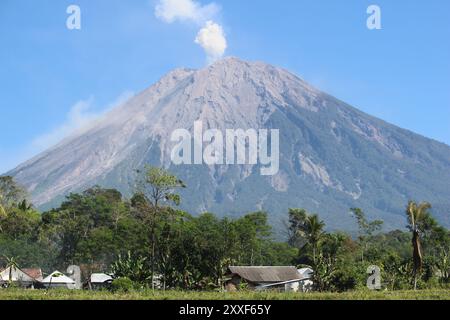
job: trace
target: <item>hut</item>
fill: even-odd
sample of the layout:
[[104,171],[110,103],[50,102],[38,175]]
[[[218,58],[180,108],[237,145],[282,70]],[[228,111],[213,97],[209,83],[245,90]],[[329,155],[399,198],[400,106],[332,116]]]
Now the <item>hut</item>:
[[33,288],[38,287],[42,279],[42,271],[39,269],[21,269],[14,266],[10,266],[0,272],[0,286],[3,287],[7,286],[12,283],[21,287],[26,288]]
[[41,281],[45,288],[61,288],[72,289],[76,289],[76,282],[71,278],[58,271],[55,271]]
[[39,268],[25,268],[23,269],[22,269],[24,273],[28,274],[30,276],[36,280],[36,281],[41,282],[42,282],[43,278],[43,274],[41,269]]
[[104,273],[92,273],[90,277],[89,288],[94,290],[98,290],[108,288],[110,287],[113,280],[112,276],[109,275]]
[[282,291],[299,291],[299,284],[304,280],[302,276],[294,266],[230,266],[227,271],[226,275],[225,288],[228,291],[235,291],[244,285],[249,289],[256,290],[272,289]]
[[305,279],[299,285],[299,290],[303,292],[308,292],[313,290],[313,269],[309,268],[300,268],[302,269],[298,269],[298,271],[303,279]]

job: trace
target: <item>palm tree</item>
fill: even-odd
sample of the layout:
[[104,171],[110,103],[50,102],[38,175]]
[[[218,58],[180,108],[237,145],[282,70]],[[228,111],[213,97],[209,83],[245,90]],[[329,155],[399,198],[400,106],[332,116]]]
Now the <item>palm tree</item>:
[[418,289],[417,288],[417,281],[418,277],[422,270],[423,262],[423,258],[421,244],[421,239],[422,225],[425,220],[429,215],[428,211],[432,206],[427,202],[423,202],[419,204],[415,203],[414,201],[410,201],[407,206],[406,213],[408,218],[409,226],[408,226],[412,233],[413,259],[413,276],[414,290]]
[[325,223],[319,219],[319,217],[316,213],[315,215],[307,216],[305,228],[306,226],[305,234],[308,241],[311,245],[313,250],[313,262],[316,263],[316,259],[318,247],[320,241],[324,233],[323,230],[325,226]]
[[302,210],[295,213],[292,209],[293,216],[296,215],[297,222],[295,228],[295,236],[303,239],[311,246],[313,255],[313,260],[314,264],[316,263],[317,253],[320,241],[324,235],[324,231],[325,223],[319,219],[319,217],[317,214],[311,215]]
[[6,261],[6,269],[10,268],[9,269],[9,275],[8,280],[10,286],[12,283],[12,273],[14,269],[19,269],[18,263],[15,257],[10,257],[4,256],[4,258]]

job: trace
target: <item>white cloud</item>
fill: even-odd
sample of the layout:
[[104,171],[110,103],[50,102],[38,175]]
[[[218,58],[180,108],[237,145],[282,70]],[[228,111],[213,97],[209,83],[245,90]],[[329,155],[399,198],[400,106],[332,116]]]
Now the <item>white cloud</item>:
[[159,0],[156,6],[155,11],[156,17],[167,23],[172,23],[176,21],[189,22],[197,24],[202,26],[201,30],[199,31],[195,40],[195,43],[200,45],[204,50],[207,56],[208,63],[211,63],[223,56],[227,47],[227,41],[222,26],[215,22],[213,20],[219,12],[220,8],[217,4],[213,3],[202,5],[198,2],[194,0]]
[[55,145],[67,137],[81,132],[86,129],[97,120],[104,116],[109,111],[115,107],[121,105],[134,95],[131,91],[126,91],[119,96],[114,102],[101,109],[101,111],[94,111],[94,100],[92,97],[87,100],[82,100],[73,105],[66,116],[66,120],[59,126],[50,131],[35,138],[32,142],[32,148],[39,152]]
[[195,40],[195,43],[199,44],[204,50],[207,55],[209,64],[223,56],[227,47],[227,42],[222,27],[216,23],[212,21],[207,21],[204,27],[199,31]]
[[125,91],[112,102],[106,105],[102,108],[95,108],[101,111],[94,111],[94,100],[92,97],[86,100],[81,100],[73,105],[67,114],[64,122],[60,125],[46,133],[39,135],[26,145],[19,147],[4,149],[0,149],[0,154],[6,156],[0,157],[0,175],[16,167],[20,164],[32,158],[41,152],[55,145],[67,137],[83,132],[84,130],[93,126],[97,120],[107,116],[108,112],[129,100],[135,94],[130,91]]
[[156,5],[155,12],[156,17],[168,23],[174,22],[178,20],[181,21],[189,21],[197,23],[202,24],[206,21],[212,18],[220,11],[220,7],[216,4],[212,3],[203,6],[199,3],[193,0],[159,0],[158,4]]

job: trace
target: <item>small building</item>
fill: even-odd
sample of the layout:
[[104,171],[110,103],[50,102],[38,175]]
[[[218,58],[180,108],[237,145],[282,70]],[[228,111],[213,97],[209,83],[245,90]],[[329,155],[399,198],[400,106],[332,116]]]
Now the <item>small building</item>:
[[298,269],[298,271],[302,278],[305,279],[305,280],[300,283],[299,286],[299,290],[302,292],[309,292],[313,290],[313,279],[312,281],[314,271],[310,268],[300,268],[302,269]]
[[225,282],[225,289],[228,291],[235,291],[244,286],[249,289],[254,290],[261,290],[270,289],[282,291],[299,291],[300,283],[305,280],[303,277],[294,266],[230,266],[227,271],[226,275],[227,279]]
[[70,290],[76,289],[76,282],[71,278],[58,271],[54,271],[54,272],[42,280],[42,284],[47,288],[61,288],[72,289]]
[[34,288],[39,286],[42,280],[42,273],[41,269],[22,269],[12,266],[5,269],[0,272],[0,287],[8,286],[10,282],[21,287],[26,288]]
[[24,272],[39,282],[42,282],[43,278],[43,274],[41,269],[39,268],[24,268],[23,271]]
[[112,276],[109,275],[104,273],[93,273],[90,277],[90,279],[89,288],[93,290],[98,290],[108,288],[110,288],[111,284],[113,280]]

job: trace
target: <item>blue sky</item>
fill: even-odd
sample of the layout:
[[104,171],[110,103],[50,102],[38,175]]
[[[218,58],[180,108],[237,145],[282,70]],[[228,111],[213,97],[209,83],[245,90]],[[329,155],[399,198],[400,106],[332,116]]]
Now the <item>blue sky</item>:
[[[1,123],[0,146],[0,173],[11,169],[117,103],[149,86],[170,70],[179,67],[202,68],[207,60],[205,53],[194,41],[202,23],[193,19],[179,19],[171,23],[155,16],[155,7],[159,0],[57,0],[0,0],[0,117]],[[212,17],[223,29],[227,43],[226,54],[249,60],[260,60],[289,69],[312,84],[368,113],[405,128],[446,143],[450,144],[450,2],[446,0],[311,0],[307,1],[293,0],[216,0]],[[374,3],[381,8],[382,30],[370,30],[366,27],[367,7]],[[81,7],[81,30],[66,29],[67,8],[71,3]],[[198,7],[208,5],[213,1],[200,0]]]

